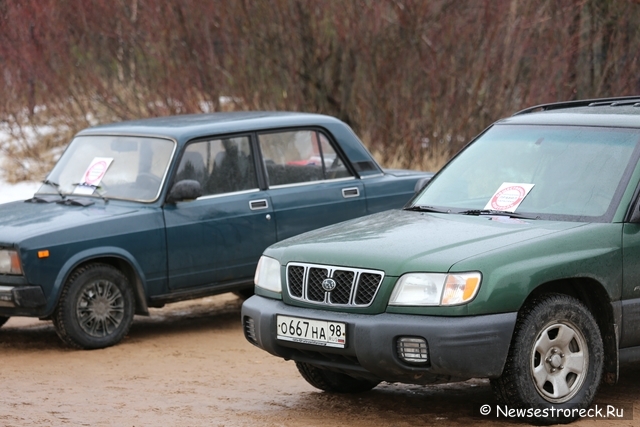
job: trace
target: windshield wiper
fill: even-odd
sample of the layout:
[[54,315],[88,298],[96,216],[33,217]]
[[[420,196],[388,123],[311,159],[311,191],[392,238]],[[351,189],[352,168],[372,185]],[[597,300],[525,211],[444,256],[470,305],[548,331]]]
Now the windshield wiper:
[[44,184],[53,187],[60,196],[60,197],[64,199],[65,197],[65,195],[61,192],[60,187],[61,186],[57,183],[49,180],[50,179],[46,179],[41,182]]
[[456,213],[463,215],[473,215],[478,216],[482,215],[495,216],[508,216],[513,218],[528,219],[537,219],[540,217],[533,217],[513,212],[496,210],[482,209],[477,209],[473,210],[465,210]]
[[94,204],[96,203],[92,200],[84,198],[69,198],[67,199],[61,200],[57,202],[59,204],[71,206],[79,206],[86,207]]
[[444,210],[432,207],[433,206],[418,205],[414,205],[412,206],[403,208],[403,210],[415,211],[424,212],[441,213],[445,213],[447,214],[451,212],[450,210]]
[[53,187],[56,191],[57,194],[55,195],[47,193],[35,193],[32,198],[25,200],[25,202],[36,203],[51,203],[65,200],[65,195],[61,192],[59,188],[59,184],[56,183],[47,179],[45,179],[42,183],[49,186]]

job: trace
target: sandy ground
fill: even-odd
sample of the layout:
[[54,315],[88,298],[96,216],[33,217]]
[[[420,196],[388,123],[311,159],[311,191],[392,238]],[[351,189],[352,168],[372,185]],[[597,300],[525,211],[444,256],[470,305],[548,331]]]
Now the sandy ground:
[[[495,402],[487,380],[473,380],[453,385],[413,386],[383,383],[372,391],[354,395],[329,394],[318,391],[306,383],[298,374],[294,364],[273,357],[246,342],[240,324],[240,301],[229,293],[225,295],[169,305],[162,309],[155,309],[150,317],[137,317],[129,335],[120,345],[103,350],[85,351],[68,350],[61,345],[50,322],[24,318],[12,318],[0,331],[0,426],[327,426],[356,426],[491,425],[527,425],[515,420],[495,417]],[[640,425],[640,413],[636,411],[632,420],[633,406],[640,408],[640,366],[622,369],[622,380],[617,386],[603,386],[597,397],[600,406],[612,405],[625,411],[625,420],[603,420],[583,419],[572,425]],[[492,404],[492,414],[483,418],[478,411],[482,404]]]

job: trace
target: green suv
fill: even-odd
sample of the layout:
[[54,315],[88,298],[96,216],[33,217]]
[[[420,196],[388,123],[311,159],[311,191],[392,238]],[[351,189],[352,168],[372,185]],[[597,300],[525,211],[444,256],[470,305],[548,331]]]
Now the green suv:
[[493,124],[452,159],[402,210],[393,210],[330,226],[279,242],[265,250],[255,273],[255,295],[243,303],[242,318],[245,336],[252,343],[274,355],[295,362],[300,373],[311,385],[328,392],[355,392],[369,390],[382,381],[421,384],[459,381],[471,378],[489,378],[499,402],[511,408],[526,408],[546,422],[567,422],[579,416],[591,404],[601,381],[616,382],[620,363],[640,360],[640,96],[546,104],[530,108]]

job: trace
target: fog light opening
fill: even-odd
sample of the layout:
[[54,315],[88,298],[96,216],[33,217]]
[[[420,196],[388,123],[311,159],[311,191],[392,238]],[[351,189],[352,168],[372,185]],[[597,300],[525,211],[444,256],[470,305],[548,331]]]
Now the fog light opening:
[[397,341],[397,349],[399,358],[407,363],[418,364],[426,364],[429,362],[428,353],[428,345],[426,339],[414,337],[400,337]]
[[257,344],[257,338],[255,328],[255,322],[253,318],[246,316],[244,318],[244,328],[245,336],[247,340],[254,344]]

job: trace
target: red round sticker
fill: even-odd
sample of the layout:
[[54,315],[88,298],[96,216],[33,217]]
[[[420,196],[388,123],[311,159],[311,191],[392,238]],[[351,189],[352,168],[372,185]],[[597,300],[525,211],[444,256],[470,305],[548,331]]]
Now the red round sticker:
[[107,169],[107,163],[104,161],[98,161],[89,168],[86,173],[84,177],[84,182],[91,185],[96,185],[94,184],[99,183],[105,174]]
[[517,207],[522,201],[526,195],[526,191],[523,187],[519,186],[510,186],[501,190],[494,195],[490,202],[492,210],[508,210],[512,208]]

